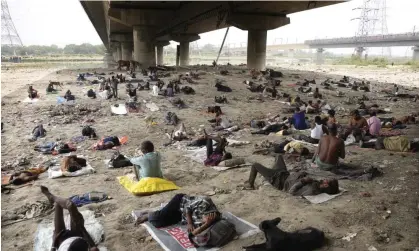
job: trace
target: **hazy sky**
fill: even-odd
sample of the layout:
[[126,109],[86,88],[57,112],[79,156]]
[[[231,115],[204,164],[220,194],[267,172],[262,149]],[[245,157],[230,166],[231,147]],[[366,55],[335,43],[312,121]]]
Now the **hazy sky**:
[[[30,45],[34,44],[43,45],[55,44],[61,47],[67,44],[73,43],[78,44],[86,42],[99,45],[101,41],[78,0],[7,0],[12,18],[24,45]],[[302,42],[307,39],[353,36],[357,29],[358,21],[349,21],[359,16],[361,12],[351,10],[362,5],[363,0],[352,0],[352,1],[290,15],[291,24],[268,32],[268,44],[292,42]],[[419,0],[387,0],[387,16],[388,32],[393,33],[412,32],[416,24],[416,32],[419,28],[419,19],[418,15],[419,5]],[[196,42],[200,45],[209,43],[220,44],[226,29],[215,31],[201,34],[201,39]],[[247,32],[233,27],[229,32],[226,43],[235,46],[247,41]],[[412,50],[407,47],[393,48],[391,53],[401,55],[412,55]],[[351,53],[354,49],[338,49],[333,52]],[[379,50],[375,49],[369,53]]]

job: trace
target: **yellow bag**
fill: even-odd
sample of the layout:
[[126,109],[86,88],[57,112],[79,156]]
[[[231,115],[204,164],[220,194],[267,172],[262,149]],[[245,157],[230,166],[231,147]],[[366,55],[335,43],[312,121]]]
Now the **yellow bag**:
[[134,182],[133,180],[126,176],[118,177],[119,183],[131,193],[135,195],[143,196],[150,195],[166,191],[176,190],[180,188],[172,182],[164,179],[158,178],[153,178],[149,177],[143,178],[138,182]]

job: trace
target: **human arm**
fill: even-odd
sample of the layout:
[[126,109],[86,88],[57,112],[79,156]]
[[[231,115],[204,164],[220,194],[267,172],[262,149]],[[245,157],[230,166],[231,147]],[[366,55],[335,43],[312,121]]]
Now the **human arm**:
[[204,224],[197,228],[192,231],[191,233],[195,236],[201,233],[210,227],[216,220],[218,216],[218,213],[216,212],[212,212],[214,213],[211,213],[206,216],[206,220]]
[[341,140],[339,148],[339,157],[343,159],[345,158],[345,145],[343,140]]
[[329,135],[329,132],[327,127],[323,125],[322,124],[322,129],[323,133]]
[[192,215],[191,211],[187,210],[185,214],[186,214],[187,226],[187,228],[188,232],[192,233],[195,229],[193,224]]

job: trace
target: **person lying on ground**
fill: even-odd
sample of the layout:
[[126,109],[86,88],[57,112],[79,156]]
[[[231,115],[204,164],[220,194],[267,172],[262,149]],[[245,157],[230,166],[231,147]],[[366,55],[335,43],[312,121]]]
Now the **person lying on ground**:
[[[52,244],[51,251],[55,250],[72,251],[99,251],[91,236],[89,234],[85,228],[84,223],[84,219],[82,215],[78,210],[77,207],[70,199],[58,197],[50,193],[47,187],[41,185],[41,191],[48,199],[51,204],[54,204],[55,209],[54,220],[54,225],[53,240]],[[66,229],[64,218],[63,209],[68,210],[70,217],[70,229]]]
[[410,141],[407,137],[403,136],[396,136],[392,137],[379,137],[373,142],[366,142],[360,141],[359,146],[362,148],[372,148],[376,150],[385,150],[399,152],[415,152],[419,151],[419,142],[417,141]]
[[315,117],[315,122],[313,128],[311,129],[311,133],[309,137],[305,135],[296,135],[294,138],[298,140],[300,140],[313,144],[318,144],[321,137],[325,134],[329,134],[327,127],[323,125],[320,115]]
[[285,151],[284,149],[287,144],[291,142],[290,140],[284,140],[283,142],[275,143],[270,144],[270,145],[254,151],[253,154],[271,155],[276,156],[276,154],[281,153],[285,153]]
[[61,171],[64,172],[74,172],[82,169],[82,167],[86,167],[87,163],[86,159],[82,158],[79,158],[75,155],[70,155],[72,156],[67,156],[62,159],[61,166]]
[[250,171],[249,180],[245,182],[244,187],[247,189],[255,189],[254,183],[258,172],[273,186],[278,189],[289,193],[295,196],[304,196],[315,195],[323,193],[331,194],[335,194],[339,193],[339,188],[338,181],[334,179],[328,180],[321,180],[319,181],[309,178],[305,172],[301,171],[289,172],[281,155],[277,155],[274,163],[273,168],[268,168],[258,163],[253,164]]
[[120,146],[121,144],[118,137],[114,136],[108,136],[110,137],[105,137],[101,143],[96,146],[96,150],[101,150],[112,149],[113,147]]
[[296,107],[298,108],[295,108],[295,112],[292,118],[291,123],[293,126],[294,124],[294,128],[298,130],[304,130],[308,128],[308,126],[306,122],[305,111],[300,111],[300,108]]
[[216,116],[215,123],[216,124],[212,125],[215,131],[218,131],[226,129],[233,127],[233,124],[231,120],[230,120],[224,115],[218,113],[217,112],[218,116]]
[[17,172],[13,173],[10,177],[10,184],[17,185],[22,185],[26,183],[37,179],[39,175],[40,174],[35,174],[29,171],[23,171],[21,172]]
[[[225,160],[232,159],[232,157],[231,153],[226,152],[225,148],[228,144],[227,139],[223,137],[213,136],[208,135],[204,129],[204,133],[207,139],[207,146],[206,144],[207,155],[206,153],[207,158],[204,162],[205,167],[206,166],[216,166],[221,162]],[[213,147],[213,140],[217,142],[215,149]]]
[[36,90],[30,85],[28,88],[28,96],[30,99],[34,99],[38,97],[38,93],[37,90]]
[[330,124],[328,127],[329,134],[322,137],[321,138],[315,153],[313,157],[313,160],[317,165],[320,169],[329,171],[337,166],[339,158],[345,159],[345,145],[343,140],[337,137],[337,128],[336,124]]
[[206,196],[191,196],[183,194],[177,194],[160,210],[152,212],[146,212],[136,220],[135,225],[141,224],[147,221],[155,227],[160,228],[171,226],[180,222],[184,225],[187,225],[188,233],[191,235],[193,243],[199,246],[205,246],[209,241],[211,237],[208,230],[213,224],[221,218],[221,214],[211,199]]
[[271,133],[276,133],[284,130],[283,135],[288,135],[288,133],[286,130],[290,129],[289,128],[286,124],[288,120],[286,120],[281,123],[278,122],[276,123],[269,124],[265,126],[261,129],[257,131],[252,131],[251,134],[263,134],[268,135]]
[[49,83],[46,89],[46,92],[49,93],[55,92],[58,90],[54,89],[54,87],[53,83]]
[[161,168],[161,156],[159,152],[155,152],[154,146],[151,141],[145,141],[141,143],[141,151],[143,155],[139,157],[135,157],[130,159],[131,162],[134,166],[134,172],[138,181],[142,178],[150,177],[163,178],[163,174]]

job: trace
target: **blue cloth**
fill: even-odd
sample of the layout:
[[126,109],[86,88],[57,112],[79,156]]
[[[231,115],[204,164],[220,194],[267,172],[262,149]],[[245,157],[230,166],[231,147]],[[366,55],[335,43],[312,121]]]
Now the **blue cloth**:
[[141,157],[137,157],[130,159],[131,162],[137,169],[139,176],[140,180],[141,178],[150,177],[163,178],[163,175],[161,169],[161,157],[159,153],[157,152],[150,152],[152,153],[147,153]]
[[305,112],[302,111],[302,112],[295,113],[293,116],[293,124],[295,128],[295,129],[300,130],[304,130],[308,128],[306,123],[305,116]]
[[91,192],[81,195],[75,195],[69,198],[77,207],[80,207],[84,205],[101,202],[107,200],[108,198],[107,194],[100,192]]

